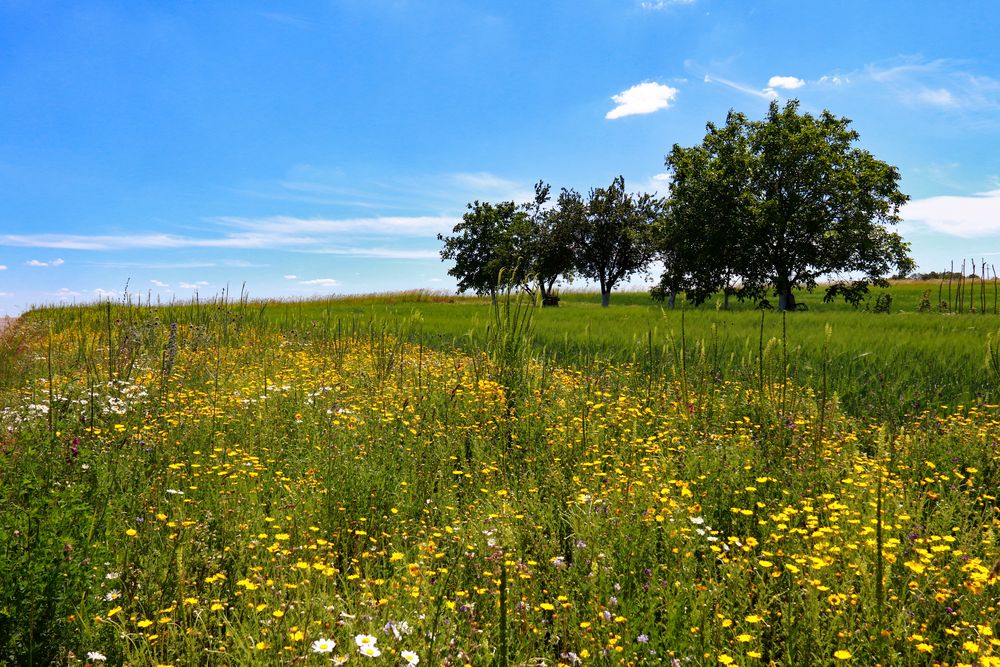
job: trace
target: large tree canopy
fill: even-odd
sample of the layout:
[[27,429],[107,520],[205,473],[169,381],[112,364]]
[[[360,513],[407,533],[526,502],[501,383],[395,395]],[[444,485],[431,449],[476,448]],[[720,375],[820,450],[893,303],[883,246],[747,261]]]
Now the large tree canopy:
[[798,287],[814,288],[821,277],[832,279],[825,298],[829,300],[839,295],[856,304],[872,285],[885,285],[888,276],[913,270],[906,243],[887,227],[899,222],[898,208],[909,199],[898,188],[899,170],[853,145],[860,137],[847,120],[825,111],[819,116],[798,113],[799,101],[791,100],[783,108],[773,101],[765,119],[751,122],[742,114],[730,113],[722,129],[710,123],[703,143],[688,149],[675,145],[665,161],[673,174],[670,209],[660,243],[672,246],[665,282],[686,283],[696,298],[729,285],[738,276],[740,295],[763,300],[771,289],[779,298],[779,308],[795,308],[793,290]]

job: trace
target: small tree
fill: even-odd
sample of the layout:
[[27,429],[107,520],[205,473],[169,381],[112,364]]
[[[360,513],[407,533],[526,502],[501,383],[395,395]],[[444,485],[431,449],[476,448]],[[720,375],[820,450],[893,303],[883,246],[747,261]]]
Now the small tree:
[[454,227],[452,236],[437,235],[438,240],[443,241],[444,246],[440,253],[442,260],[452,260],[456,264],[447,273],[458,279],[458,292],[463,293],[470,290],[479,295],[489,294],[495,301],[497,290],[509,286],[524,285],[526,276],[521,253],[530,232],[530,223],[524,209],[511,200],[495,204],[476,201],[469,204],[461,222]]
[[576,250],[576,268],[580,276],[599,282],[603,308],[609,305],[611,292],[619,282],[644,269],[654,254],[651,235],[652,226],[663,211],[663,201],[648,194],[634,196],[625,191],[624,177],[619,176],[606,188],[592,189],[585,206],[577,192],[564,190],[560,198],[560,209],[576,219],[574,238]]
[[550,186],[540,181],[535,186],[535,199],[524,207],[529,222],[529,226],[523,248],[531,278],[536,281],[543,300],[551,296],[556,282],[561,278],[570,278],[573,272],[574,262],[573,228],[575,218],[562,210],[560,206],[554,208],[545,206],[550,200]]

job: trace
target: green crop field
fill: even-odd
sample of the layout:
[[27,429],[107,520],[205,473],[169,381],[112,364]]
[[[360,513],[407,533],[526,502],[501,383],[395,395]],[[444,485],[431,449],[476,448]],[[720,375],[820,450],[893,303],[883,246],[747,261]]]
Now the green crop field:
[[940,311],[939,301],[957,302],[941,283],[896,283],[889,308],[824,304],[819,293],[801,295],[809,310],[784,315],[736,303],[667,309],[641,293],[613,295],[611,308],[600,309],[598,295],[564,292],[560,308],[535,308],[515,295],[497,302],[420,292],[288,303],[227,299],[156,306],[142,302],[34,309],[0,337],[0,664],[242,665],[305,664],[470,665],[1000,665],[1000,338],[992,283],[963,294],[963,313]]

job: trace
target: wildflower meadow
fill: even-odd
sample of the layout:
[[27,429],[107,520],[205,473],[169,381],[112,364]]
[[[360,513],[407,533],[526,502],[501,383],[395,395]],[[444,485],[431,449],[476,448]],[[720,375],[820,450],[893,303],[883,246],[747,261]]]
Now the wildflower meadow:
[[[781,335],[746,344],[743,355],[711,355],[712,341],[682,330],[667,343],[616,356],[557,357],[536,344],[538,309],[513,294],[495,304],[480,301],[475,335],[445,339],[422,311],[378,321],[356,307],[297,317],[245,299],[166,307],[127,303],[34,309],[3,335],[0,374],[0,663],[45,665],[643,665],[1000,665],[1000,406],[982,400],[918,406],[891,417],[843,407],[822,351],[844,340],[824,329],[808,381],[789,372],[796,355]],[[1000,384],[997,341],[980,336],[975,353],[979,381]]]

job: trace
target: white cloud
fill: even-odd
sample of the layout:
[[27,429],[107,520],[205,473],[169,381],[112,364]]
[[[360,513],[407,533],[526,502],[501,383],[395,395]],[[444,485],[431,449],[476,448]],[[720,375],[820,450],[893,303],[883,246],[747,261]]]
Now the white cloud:
[[59,258],[49,261],[42,261],[35,259],[30,260],[25,263],[27,266],[34,267],[56,267],[64,264],[64,259]]
[[299,284],[313,286],[324,287],[331,288],[340,284],[337,280],[330,278],[320,278],[316,279],[299,281]]
[[208,281],[198,281],[194,283],[184,282],[183,281],[179,283],[179,287],[183,289],[197,289],[201,287],[209,285]]
[[287,274],[282,277],[287,280],[296,280],[297,276],[293,274]]
[[633,115],[647,114],[663,109],[667,109],[678,93],[678,89],[666,85],[653,82],[643,82],[611,97],[617,106],[606,114],[605,118],[611,120]]
[[912,200],[902,207],[900,214],[906,223],[918,223],[932,231],[965,238],[973,238],[1000,234],[1000,189],[967,196],[941,196]]
[[72,297],[82,296],[81,294],[67,287],[63,287],[58,290],[55,294],[61,300],[66,300]]
[[0,271],[3,271],[8,269],[9,268],[5,265],[0,265]]
[[769,80],[767,86],[772,89],[781,88],[791,90],[797,89],[805,85],[805,81],[799,78],[792,76],[772,76]]
[[51,261],[50,264],[52,266],[59,266],[63,264],[64,264],[64,260],[60,258]]
[[101,288],[96,288],[93,292],[99,299],[110,298],[117,298],[118,294],[115,290],[105,290]]
[[151,283],[155,286],[156,286],[160,288],[166,288],[170,286],[169,284],[156,279],[151,279]]

